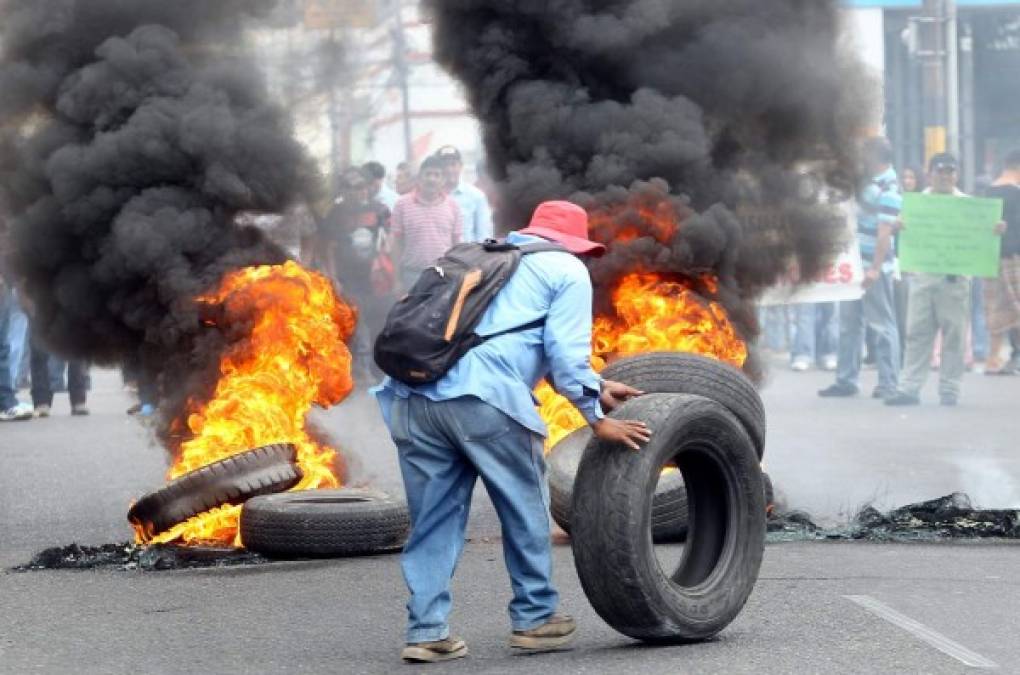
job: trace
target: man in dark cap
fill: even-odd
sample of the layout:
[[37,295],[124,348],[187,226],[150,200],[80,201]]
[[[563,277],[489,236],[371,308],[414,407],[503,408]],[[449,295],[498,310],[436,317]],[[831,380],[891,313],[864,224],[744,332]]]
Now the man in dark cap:
[[393,258],[398,267],[398,280],[402,289],[409,290],[423,270],[431,265],[452,246],[461,242],[463,226],[461,212],[455,201],[443,190],[443,163],[437,156],[430,156],[424,160],[420,168],[416,189],[398,199],[393,211],[391,229],[391,250]]
[[493,226],[491,209],[486,196],[480,189],[463,181],[463,162],[460,151],[455,146],[443,146],[435,154],[443,163],[444,185],[447,192],[456,202],[460,208],[463,224],[462,242],[480,242],[493,236]]
[[[896,394],[885,401],[889,406],[908,406],[920,404],[919,395],[930,371],[931,357],[937,336],[941,333],[941,348],[939,388],[940,402],[943,406],[957,406],[962,380],[965,371],[966,340],[970,316],[971,280],[964,276],[914,273],[910,277],[908,302],[907,335],[903,374]],[[947,195],[963,198],[968,196],[958,189],[958,163],[951,153],[940,153],[933,156],[929,163],[929,187],[923,193]]]
[[414,386],[388,379],[375,393],[397,448],[413,526],[401,563],[411,597],[404,660],[422,662],[442,661],[467,655],[466,642],[450,635],[447,619],[451,608],[450,581],[462,549],[473,487],[481,476],[501,520],[505,561],[511,578],[513,597],[508,609],[512,625],[511,647],[540,650],[562,646],[573,638],[577,626],[571,617],[558,613],[559,596],[552,583],[552,565],[543,443],[547,431],[533,401],[531,390],[544,377],[581,412],[598,437],[637,449],[650,433],[644,423],[607,418],[603,411],[641,393],[622,384],[601,380],[590,366],[593,288],[581,256],[600,256],[606,248],[588,238],[588,220],[585,210],[565,201],[540,204],[528,228],[510,234],[507,241],[519,245],[552,241],[564,249],[529,253],[488,307],[476,329],[479,334],[494,336],[470,351],[436,383]]

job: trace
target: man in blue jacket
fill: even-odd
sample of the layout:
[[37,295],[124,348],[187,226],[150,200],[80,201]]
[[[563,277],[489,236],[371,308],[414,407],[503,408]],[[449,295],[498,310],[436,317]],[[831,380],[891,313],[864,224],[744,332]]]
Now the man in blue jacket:
[[581,256],[601,256],[606,247],[588,239],[588,219],[585,210],[568,202],[545,202],[538,207],[528,228],[509,234],[508,242],[521,244],[553,240],[565,249],[524,255],[519,268],[488,307],[476,331],[487,336],[543,318],[544,326],[494,337],[469,352],[437,382],[413,387],[389,379],[375,392],[397,448],[413,526],[403,554],[402,567],[410,593],[407,637],[402,656],[406,661],[429,662],[460,658],[468,653],[464,640],[450,636],[447,618],[451,608],[450,581],[463,546],[472,492],[478,476],[483,481],[501,520],[505,561],[512,581],[513,598],[508,607],[512,625],[511,647],[543,651],[571,641],[577,628],[573,618],[556,612],[559,598],[551,579],[552,564],[543,442],[546,431],[531,391],[543,377],[576,406],[600,438],[625,444],[636,450],[651,434],[643,422],[609,419],[602,412],[641,392],[621,384],[602,380],[590,366],[593,288]]

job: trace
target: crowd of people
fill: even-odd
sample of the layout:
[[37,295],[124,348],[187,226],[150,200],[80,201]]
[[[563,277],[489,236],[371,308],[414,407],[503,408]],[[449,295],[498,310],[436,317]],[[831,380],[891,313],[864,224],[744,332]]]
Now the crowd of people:
[[856,199],[857,237],[864,269],[864,295],[859,301],[801,304],[763,310],[764,348],[779,351],[788,346],[793,371],[806,371],[813,366],[835,372],[835,382],[818,393],[827,398],[858,396],[861,366],[869,362],[878,370],[878,383],[871,395],[890,406],[909,406],[921,403],[920,393],[932,369],[939,370],[938,394],[941,405],[954,407],[960,400],[962,378],[968,369],[995,376],[1020,374],[1020,149],[1006,155],[1001,173],[978,194],[1003,200],[1003,219],[995,231],[1001,237],[1000,272],[997,278],[970,278],[954,274],[901,273],[897,257],[897,243],[904,224],[901,213],[904,192],[967,197],[959,188],[959,165],[951,153],[940,153],[930,158],[926,174],[910,166],[899,173],[892,167],[892,150],[885,138],[868,139],[863,150],[867,180]]
[[409,289],[424,269],[432,264],[448,249],[457,243],[482,241],[494,236],[490,199],[483,190],[465,180],[462,155],[456,147],[444,146],[423,161],[415,174],[407,164],[398,165],[393,188],[387,184],[385,167],[376,161],[348,169],[341,177],[336,198],[321,218],[300,228],[304,238],[300,257],[303,263],[315,267],[335,280],[344,294],[359,307],[361,318],[353,346],[356,368],[363,374],[375,373],[370,351],[373,339],[381,328],[388,310],[397,297]]
[[[49,417],[53,407],[55,392],[67,392],[70,400],[70,415],[84,416],[89,414],[87,399],[90,384],[89,365],[78,361],[65,361],[50,353],[34,336],[32,321],[24,300],[0,269],[0,422],[28,420],[34,417]],[[29,389],[31,405],[20,400],[18,394],[20,389]]]
[[[1007,155],[1002,173],[980,192],[1004,201],[1000,277],[992,279],[972,279],[951,275],[903,274],[898,270],[896,251],[903,192],[923,192],[965,197],[958,187],[959,169],[955,157],[944,152],[932,158],[926,172],[907,166],[898,173],[892,166],[892,150],[885,139],[870,139],[863,148],[868,180],[857,197],[857,232],[865,273],[863,298],[853,302],[801,304],[763,310],[763,347],[775,351],[789,350],[792,370],[805,371],[813,367],[835,372],[835,382],[818,393],[825,398],[857,396],[862,365],[872,363],[878,370],[878,385],[872,395],[890,405],[918,405],[920,392],[931,369],[938,366],[940,403],[951,406],[959,401],[962,377],[969,367],[993,375],[1020,374],[1020,149]],[[416,174],[408,162],[398,165],[391,185],[384,165],[374,161],[345,170],[339,179],[335,198],[327,205],[300,202],[283,214],[241,213],[237,222],[262,229],[294,257],[332,277],[362,313],[353,348],[358,374],[375,377],[371,345],[395,299],[413,285],[420,273],[456,243],[482,241],[493,236],[492,204],[495,197],[480,171],[477,185],[465,181],[463,157],[456,147],[444,146],[423,161]],[[68,391],[73,415],[87,415],[88,364],[61,361],[31,339],[31,321],[15,288],[0,272],[0,422],[49,416],[55,391]],[[140,402],[128,411],[150,416],[155,410],[154,383],[138,383]],[[18,400],[18,389],[30,383],[31,406]],[[138,381],[128,368],[125,381]]]

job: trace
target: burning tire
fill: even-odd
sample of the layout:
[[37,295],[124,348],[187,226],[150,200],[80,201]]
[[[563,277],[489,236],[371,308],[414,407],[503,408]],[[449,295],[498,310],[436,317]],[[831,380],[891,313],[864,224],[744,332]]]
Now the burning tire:
[[607,366],[602,374],[606,379],[623,382],[649,393],[695,394],[719,402],[740,420],[753,441],[759,460],[763,457],[766,437],[766,418],[763,403],[753,384],[742,372],[731,366],[715,359],[694,354],[675,352],[654,352],[620,359]]
[[[674,643],[703,640],[721,631],[737,616],[754,587],[763,555],[766,520],[762,477],[753,442],[737,418],[717,402],[699,396],[654,394],[629,401],[612,414],[616,418],[644,420],[653,431],[652,439],[637,453],[617,444],[593,443],[580,462],[572,507],[572,543],[576,568],[584,591],[597,613],[618,632],[647,642]],[[668,573],[658,561],[651,537],[652,493],[662,467],[673,462],[680,468],[687,489],[690,526],[677,569]]]
[[276,444],[238,454],[200,468],[177,478],[159,490],[143,496],[129,509],[128,519],[151,537],[208,510],[227,504],[241,504],[251,497],[288,490],[300,481],[302,474],[296,463],[296,451],[293,445]]
[[[575,476],[586,447],[594,436],[590,427],[583,427],[564,437],[552,450],[547,461],[550,496],[550,511],[554,521],[567,533],[571,531],[570,518]],[[652,536],[656,542],[682,541],[687,531],[687,499],[681,474],[675,471],[671,471],[661,476],[656,486],[652,506]]]
[[264,496],[248,501],[243,507],[240,520],[241,539],[247,549],[272,556],[283,557],[324,557],[362,555],[397,551],[403,547],[410,529],[409,513],[405,503],[380,492],[356,489],[306,491]]

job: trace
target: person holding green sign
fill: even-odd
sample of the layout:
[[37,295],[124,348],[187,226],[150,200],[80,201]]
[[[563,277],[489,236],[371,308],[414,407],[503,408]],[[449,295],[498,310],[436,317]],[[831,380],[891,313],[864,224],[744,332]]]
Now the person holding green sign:
[[[934,343],[941,330],[942,338],[939,392],[942,406],[955,406],[958,402],[965,365],[966,338],[970,314],[971,284],[970,277],[954,273],[937,273],[938,266],[959,264],[956,259],[946,255],[925,258],[911,254],[922,246],[912,241],[924,227],[926,236],[943,243],[960,233],[940,233],[933,224],[939,221],[939,214],[925,213],[924,208],[941,209],[943,216],[952,212],[944,202],[922,199],[915,202],[907,201],[899,226],[903,229],[902,267],[907,270],[930,269],[932,271],[916,271],[910,276],[905,359],[898,391],[884,402],[891,406],[912,406],[920,403],[919,393],[927,378]],[[947,152],[932,156],[929,165],[929,187],[924,195],[939,195],[970,199],[957,188],[958,166],[955,157]],[[981,235],[976,230],[957,238],[966,242]],[[954,227],[973,227],[974,223],[955,222]],[[936,248],[929,244],[925,250]],[[951,244],[944,247],[952,251]]]

